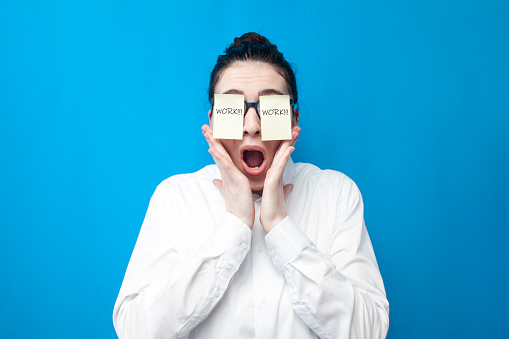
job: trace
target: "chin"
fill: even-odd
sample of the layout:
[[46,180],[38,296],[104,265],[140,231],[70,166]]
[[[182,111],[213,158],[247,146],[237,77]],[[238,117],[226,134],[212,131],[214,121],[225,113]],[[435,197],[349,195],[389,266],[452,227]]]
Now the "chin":
[[250,186],[252,191],[254,192],[258,191],[262,191],[264,186],[264,182],[265,176],[262,177],[264,178],[257,178],[254,180],[252,179],[248,180],[250,181]]

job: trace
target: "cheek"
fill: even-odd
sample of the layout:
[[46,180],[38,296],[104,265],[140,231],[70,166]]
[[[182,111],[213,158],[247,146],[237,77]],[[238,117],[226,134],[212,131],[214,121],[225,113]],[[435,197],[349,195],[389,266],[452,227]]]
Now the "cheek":
[[270,141],[266,146],[267,154],[269,158],[268,161],[271,162],[272,162],[276,153],[278,148],[282,141]]

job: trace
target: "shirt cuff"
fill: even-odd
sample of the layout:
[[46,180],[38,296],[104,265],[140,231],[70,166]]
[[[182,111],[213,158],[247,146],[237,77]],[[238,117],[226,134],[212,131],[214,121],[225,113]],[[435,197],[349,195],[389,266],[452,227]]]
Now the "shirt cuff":
[[287,216],[265,236],[265,241],[270,255],[276,267],[280,270],[299,254],[300,254],[303,249],[308,246],[311,242],[305,233],[295,224],[291,218]]
[[[251,229],[237,217],[229,212],[225,212],[225,214],[209,237],[210,244],[211,242],[214,248],[219,250],[222,253],[227,253],[236,260],[243,260],[246,253],[250,250],[251,244]],[[213,255],[218,253],[210,253]]]

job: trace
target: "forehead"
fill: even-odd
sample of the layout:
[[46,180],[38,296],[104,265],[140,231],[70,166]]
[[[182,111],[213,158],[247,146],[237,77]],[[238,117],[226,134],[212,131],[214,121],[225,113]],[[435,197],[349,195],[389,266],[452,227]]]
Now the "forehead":
[[215,89],[215,93],[223,93],[234,90],[245,95],[246,99],[254,99],[263,92],[270,90],[274,90],[284,94],[289,94],[285,79],[269,64],[261,62],[237,62],[225,69]]

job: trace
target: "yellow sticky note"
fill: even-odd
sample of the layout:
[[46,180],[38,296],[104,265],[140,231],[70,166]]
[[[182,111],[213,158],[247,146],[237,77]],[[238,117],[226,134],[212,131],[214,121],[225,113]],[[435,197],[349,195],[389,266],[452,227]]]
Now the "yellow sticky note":
[[290,99],[289,95],[272,95],[268,96],[259,96],[260,105],[261,131],[262,141],[275,140],[287,140],[291,139],[291,122],[292,117],[290,105]]
[[220,139],[236,139],[241,140],[243,137],[244,104],[244,96],[235,94],[214,94],[213,119],[213,137]]

